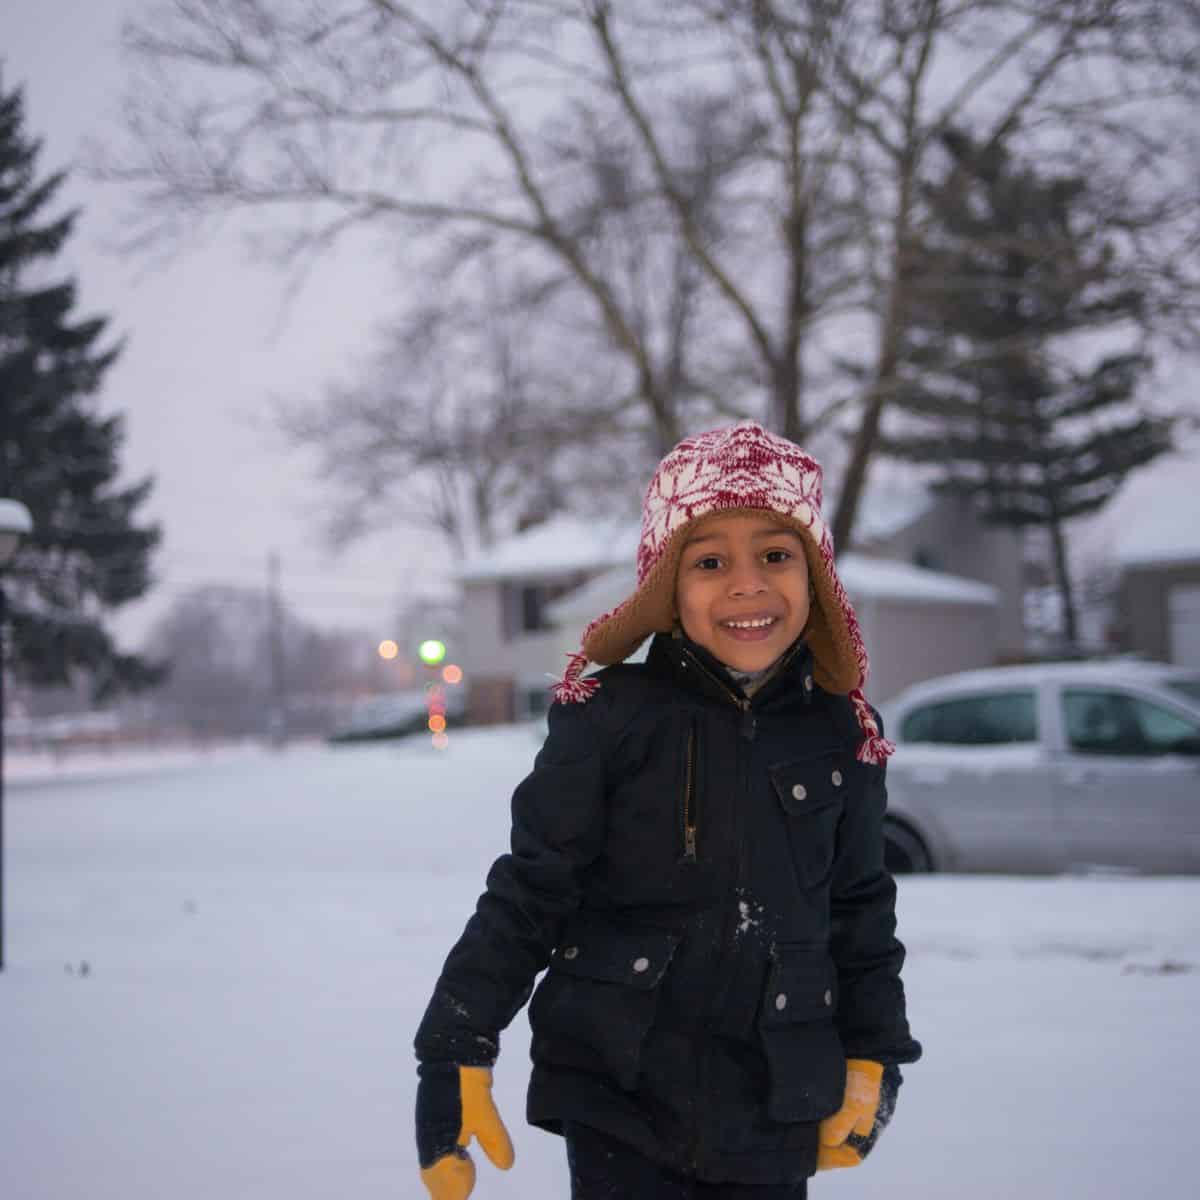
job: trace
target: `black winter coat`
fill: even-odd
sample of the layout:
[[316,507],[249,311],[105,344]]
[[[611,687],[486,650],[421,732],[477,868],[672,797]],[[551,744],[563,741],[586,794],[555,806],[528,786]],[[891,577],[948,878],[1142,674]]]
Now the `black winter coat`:
[[894,936],[895,885],[883,866],[884,769],[855,761],[860,734],[850,702],[814,686],[810,653],[798,642],[766,684],[748,701],[716,660],[686,639],[658,636],[645,663],[601,670],[599,691],[585,704],[553,705],[547,741],[513,799],[512,850],[494,863],[475,913],[449,957],[415,1041],[419,1059],[489,1065],[498,1049],[498,1035],[529,997],[536,975],[550,965],[530,1003],[533,1069],[528,1098],[528,1120],[555,1133],[570,1119],[601,1129],[673,1169],[713,1182],[784,1183],[815,1173],[818,1122],[841,1107],[847,1056],[896,1064],[916,1061],[922,1050],[909,1034],[900,971],[905,952]]

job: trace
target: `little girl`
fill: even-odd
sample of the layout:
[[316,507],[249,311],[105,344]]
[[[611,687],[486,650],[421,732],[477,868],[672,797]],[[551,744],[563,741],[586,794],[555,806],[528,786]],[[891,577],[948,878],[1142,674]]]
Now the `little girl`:
[[[861,1163],[892,1114],[903,1064],[916,1061],[922,1050],[909,1034],[900,971],[905,952],[895,936],[895,885],[883,866],[884,763],[892,750],[861,691],[869,666],[855,616],[835,571],[831,539],[821,516],[821,467],[795,445],[749,423],[685,439],[661,461],[645,497],[635,593],[591,625],[555,694],[546,742],[513,798],[511,852],[495,861],[475,913],[448,957],[418,1032],[417,1139],[422,1178],[434,1200],[466,1200],[476,1174],[465,1148],[474,1135],[496,1166],[512,1166],[512,1144],[491,1099],[491,1075],[501,1032],[530,997],[537,974],[549,966],[530,1002],[533,1070],[526,1105],[529,1122],[565,1137],[574,1198],[798,1200],[815,1171]],[[623,663],[650,635],[655,635],[644,664]],[[587,661],[609,666],[585,678]]]

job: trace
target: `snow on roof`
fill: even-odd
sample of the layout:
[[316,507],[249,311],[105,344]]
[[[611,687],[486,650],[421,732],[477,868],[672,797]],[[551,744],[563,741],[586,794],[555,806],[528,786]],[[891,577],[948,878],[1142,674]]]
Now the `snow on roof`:
[[499,542],[490,549],[470,557],[459,567],[458,576],[461,582],[484,582],[511,579],[536,579],[604,568],[620,563],[633,563],[640,534],[638,523],[605,519],[585,519],[569,514],[563,514]]
[[[876,485],[868,483],[863,495],[853,534],[854,543],[862,545],[889,539],[909,527],[928,513],[935,503],[935,495],[920,482],[892,481]],[[832,519],[834,508],[828,498],[821,508],[827,519]]]
[[996,606],[1000,600],[997,589],[984,583],[941,572],[937,572],[899,561],[847,552],[838,559],[837,570],[853,603],[866,598],[907,600],[917,602],[975,606]]
[[549,617],[558,625],[585,624],[597,616],[610,611],[634,591],[636,584],[636,570],[632,559],[628,562],[611,568],[549,606],[547,610]]
[[[853,604],[869,598],[966,606],[995,606],[1000,599],[995,587],[957,576],[932,571],[902,562],[847,552],[838,559],[838,573]],[[551,619],[562,625],[588,621],[613,608],[634,591],[636,579],[633,563],[629,562],[605,572],[549,607]]]
[[[479,552],[462,564],[457,573],[460,582],[484,582],[508,579],[533,579],[630,564],[630,576],[640,534],[640,523],[631,521],[586,519],[570,514],[563,514],[498,542],[488,550]],[[856,527],[856,540],[866,543],[889,539],[928,512],[935,498],[922,484],[902,481],[893,481],[867,488]],[[893,584],[907,591],[929,589],[928,579],[921,587],[897,577]],[[975,603],[990,603],[990,598],[975,598]],[[833,512],[828,499],[823,511]]]
[[1167,455],[1131,475],[1112,500],[1096,514],[1083,518],[1069,528],[1070,544],[1077,571],[1091,564],[1112,563],[1122,568],[1200,560],[1200,439],[1191,439],[1178,453]]

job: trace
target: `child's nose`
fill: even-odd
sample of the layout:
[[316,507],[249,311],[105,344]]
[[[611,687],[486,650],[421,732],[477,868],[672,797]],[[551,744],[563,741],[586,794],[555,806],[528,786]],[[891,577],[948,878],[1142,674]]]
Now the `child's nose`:
[[756,563],[738,565],[730,576],[729,585],[729,595],[735,597],[741,597],[758,594],[766,590],[766,584],[763,574]]

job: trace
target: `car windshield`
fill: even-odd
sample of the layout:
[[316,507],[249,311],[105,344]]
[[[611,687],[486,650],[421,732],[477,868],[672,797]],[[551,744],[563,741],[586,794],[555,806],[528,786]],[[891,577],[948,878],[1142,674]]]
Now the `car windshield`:
[[1165,680],[1166,686],[1171,690],[1183,695],[1195,703],[1200,705],[1200,677],[1180,677]]

